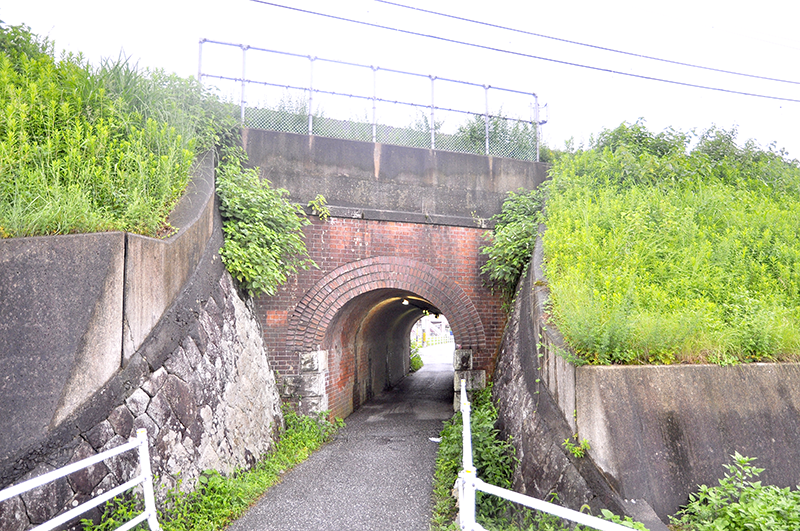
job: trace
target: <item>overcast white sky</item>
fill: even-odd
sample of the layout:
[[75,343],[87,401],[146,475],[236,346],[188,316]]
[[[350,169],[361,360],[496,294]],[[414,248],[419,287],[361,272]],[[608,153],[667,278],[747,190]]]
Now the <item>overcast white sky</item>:
[[[474,48],[357,25],[244,0],[141,0],[134,2],[87,0],[21,0],[0,7],[0,18],[8,24],[24,23],[55,41],[56,48],[82,52],[91,62],[125,53],[142,67],[161,68],[185,77],[198,75],[198,41],[203,38],[403,70],[535,92],[541,105],[548,104],[549,120],[543,130],[545,143],[560,148],[571,136],[578,146],[603,129],[644,118],[649,128],[658,132],[669,126],[684,130],[738,126],[740,143],[751,137],[764,147],[772,142],[800,159],[800,103],[735,95],[639,79]],[[281,4],[568,62],[694,84],[800,100],[800,32],[796,31],[800,2],[763,0],[758,2],[683,0],[652,2],[639,0],[511,1],[396,0],[404,4],[565,39],[682,62],[797,82],[781,83],[686,68],[474,25],[366,0],[274,0]],[[308,77],[308,62],[260,64],[248,57],[248,76],[267,81],[294,73],[305,81]],[[239,51],[228,57],[226,66],[235,74],[242,70]],[[204,72],[213,67],[214,53],[204,46]],[[414,91],[387,79],[382,83],[403,89],[408,95]],[[372,85],[351,90],[371,95]],[[322,68],[315,70],[315,83],[326,74]],[[447,106],[446,96],[438,95],[436,105]],[[354,81],[358,76],[340,73],[338,78]],[[479,96],[476,111],[480,111],[484,100]]]

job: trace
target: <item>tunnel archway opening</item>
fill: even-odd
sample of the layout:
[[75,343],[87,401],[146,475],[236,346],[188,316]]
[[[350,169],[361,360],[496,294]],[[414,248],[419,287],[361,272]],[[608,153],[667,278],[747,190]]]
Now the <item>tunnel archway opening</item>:
[[[346,303],[335,315],[329,324],[320,349],[327,353],[327,376],[325,384],[329,408],[344,416],[357,409],[376,395],[394,387],[411,373],[410,361],[412,345],[412,331],[415,325],[428,316],[439,316],[438,325],[441,330],[444,314],[432,302],[408,290],[396,289],[377,289],[356,296]],[[453,370],[452,359],[450,354],[450,365],[438,366],[439,370]]]
[[327,274],[306,291],[289,317],[286,350],[296,360],[297,372],[281,377],[283,396],[298,405],[303,412],[328,411],[337,417],[345,417],[377,393],[395,386],[408,374],[411,327],[426,313],[446,314],[458,347],[453,354],[453,366],[460,376],[465,375],[479,383],[484,380],[488,354],[483,320],[468,292],[451,276],[424,263],[404,258],[379,256],[348,263]]

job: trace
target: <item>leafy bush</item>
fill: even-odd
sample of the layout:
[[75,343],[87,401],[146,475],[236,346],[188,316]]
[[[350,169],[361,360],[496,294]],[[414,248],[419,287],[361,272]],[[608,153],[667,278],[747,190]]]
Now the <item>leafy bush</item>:
[[726,471],[718,486],[710,487],[702,485],[697,493],[690,495],[690,503],[680,510],[676,516],[671,518],[672,527],[677,531],[723,531],[727,530],[778,531],[788,531],[800,528],[800,491],[764,485],[759,481],[751,481],[765,470],[751,465],[755,458],[742,457],[738,452],[732,456],[733,464],[725,465]]
[[415,372],[422,368],[424,364],[419,353],[421,346],[421,341],[412,340],[410,346],[410,372]]
[[[239,471],[226,477],[211,469],[200,476],[196,489],[191,492],[181,492],[179,488],[170,491],[165,502],[159,509],[159,522],[164,531],[210,531],[223,529],[240,516],[270,487],[278,482],[284,473],[306,458],[323,444],[331,439],[344,424],[342,420],[328,421],[324,412],[316,416],[301,416],[288,408],[284,408],[285,429],[276,442],[273,450],[249,471]],[[129,496],[108,501],[103,519],[98,525],[86,519],[82,521],[85,531],[103,531],[115,529],[143,510],[140,498]],[[134,529],[147,530],[146,524],[142,524]]]
[[246,156],[241,149],[229,148],[224,151],[224,158],[217,174],[217,190],[220,200],[220,209],[224,222],[223,227],[225,239],[220,255],[228,270],[251,295],[259,292],[274,295],[278,287],[300,269],[306,269],[315,264],[308,256],[301,228],[310,223],[300,206],[289,202],[287,190],[270,188],[268,181],[260,181],[257,169],[243,169],[242,164]]
[[552,315],[571,348],[587,363],[672,363],[678,361],[728,363],[769,360],[796,360],[800,351],[800,178],[800,165],[772,149],[762,150],[749,141],[742,149],[735,144],[735,133],[712,129],[700,135],[697,146],[687,153],[688,136],[670,131],[653,136],[639,123],[602,133],[593,149],[566,155],[554,163],[547,191],[545,250],[546,270],[552,295]]
[[481,272],[488,275],[489,281],[501,292],[507,310],[514,295],[518,281],[526,270],[530,261],[538,232],[539,224],[544,221],[543,212],[545,188],[528,191],[521,189],[516,192],[509,192],[500,213],[493,218],[496,223],[493,232],[487,233],[488,245],[481,249],[481,253],[488,255],[488,261],[481,267]]

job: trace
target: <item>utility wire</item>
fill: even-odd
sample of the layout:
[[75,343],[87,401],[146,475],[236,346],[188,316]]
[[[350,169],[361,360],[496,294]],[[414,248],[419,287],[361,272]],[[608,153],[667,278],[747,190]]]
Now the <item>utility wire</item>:
[[681,86],[715,91],[738,95],[790,102],[800,103],[800,99],[787,98],[707,86],[619,71],[528,54],[521,52],[509,50],[433,35],[366,22],[279,4],[262,0],[251,0],[252,2],[293,11],[361,25],[374,28],[402,33],[480,49],[550,62],[570,66],[646,80],[666,83]]
[[466,18],[416,7],[405,5],[387,0],[374,0],[376,2],[457,20],[499,29],[561,42],[624,55],[676,65],[727,74],[781,83],[800,85],[800,81],[795,81],[744,73],[688,63],[609,48],[547,35]]

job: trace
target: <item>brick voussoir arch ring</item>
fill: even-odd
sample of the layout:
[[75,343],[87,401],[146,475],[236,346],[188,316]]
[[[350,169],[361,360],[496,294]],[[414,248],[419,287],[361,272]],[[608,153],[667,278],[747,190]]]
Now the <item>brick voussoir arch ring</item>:
[[344,265],[329,273],[308,290],[298,303],[289,320],[289,330],[296,331],[287,338],[289,352],[315,350],[322,342],[329,324],[340,309],[348,302],[358,296],[377,289],[400,289],[411,292],[428,300],[444,313],[450,324],[457,342],[464,348],[484,350],[486,342],[483,326],[474,304],[458,284],[443,273],[424,263],[401,257],[373,257]]

